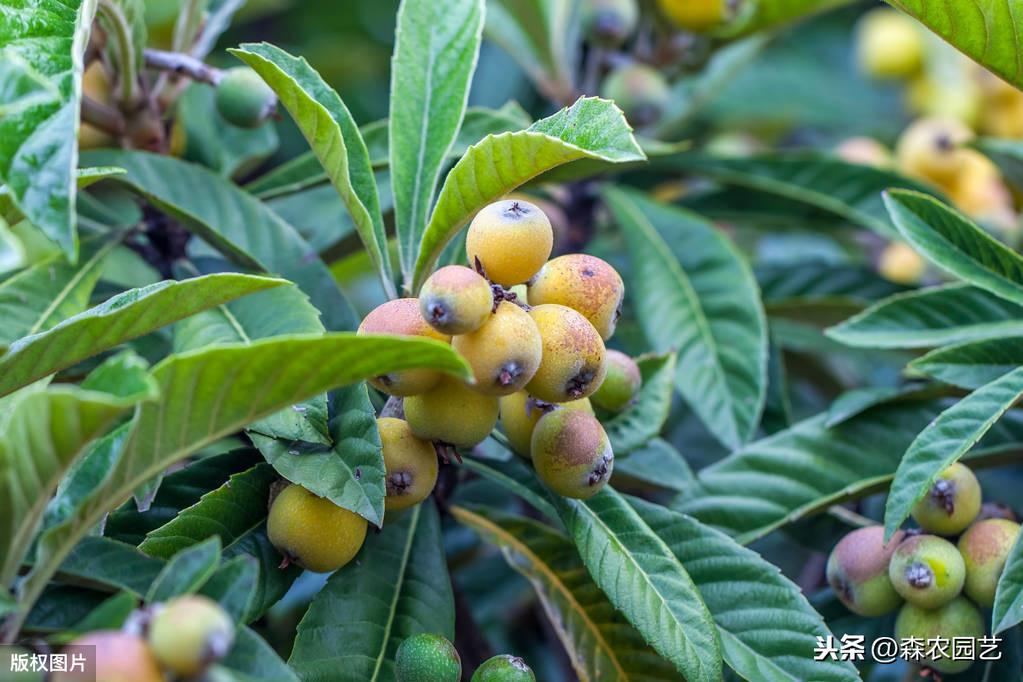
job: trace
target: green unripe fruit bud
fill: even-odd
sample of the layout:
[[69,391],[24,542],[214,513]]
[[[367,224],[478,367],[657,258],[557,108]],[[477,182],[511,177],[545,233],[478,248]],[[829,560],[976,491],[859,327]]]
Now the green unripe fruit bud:
[[906,539],[894,550],[889,567],[889,576],[895,589],[907,602],[925,609],[935,609],[947,603],[960,594],[964,584],[966,569],[963,559],[956,547],[943,538],[931,535],[916,535]]
[[587,318],[605,341],[613,335],[620,315],[624,294],[624,284],[620,275],[610,264],[599,258],[583,254],[571,254],[555,258],[546,263],[529,283],[528,296],[531,305],[558,304],[572,308]]
[[639,63],[634,63],[617,68],[611,72],[604,82],[601,93],[603,97],[613,100],[623,111],[629,122],[638,127],[648,126],[659,120],[670,97],[670,89],[663,75],[652,67]]
[[502,301],[493,315],[477,331],[453,337],[452,345],[469,363],[476,381],[472,388],[482,393],[497,396],[508,395],[522,389],[533,377],[540,365],[543,348],[539,329],[528,313],[513,302]]
[[523,283],[532,278],[548,259],[553,247],[553,231],[550,221],[544,212],[534,204],[520,199],[495,202],[481,209],[473,219],[467,232],[466,241],[467,262],[474,268],[478,263],[489,280],[506,288]]
[[461,678],[461,663],[459,655],[452,644],[440,635],[423,633],[407,638],[402,642],[397,651],[395,669],[397,682],[458,682]]
[[[894,631],[895,637],[899,641],[910,638],[921,640],[926,648],[926,643],[937,638],[947,641],[957,638],[969,638],[978,639],[985,636],[985,627],[983,618],[979,610],[965,598],[958,597],[941,607],[933,610],[928,610],[909,604],[904,605],[896,620]],[[972,660],[952,660],[950,655],[920,662],[939,672],[949,674],[956,674],[964,671],[972,665]],[[974,650],[979,650],[978,644],[974,641]]]
[[[385,302],[374,309],[363,319],[357,331],[358,335],[377,334],[408,336],[417,336],[443,342],[450,343],[450,337],[439,332],[426,322],[420,312],[419,300],[412,298],[403,298]],[[442,373],[433,370],[413,369],[382,375],[372,379],[369,383],[382,392],[395,396],[409,396],[422,393],[434,387],[440,380]]]
[[476,330],[488,320],[493,310],[494,304],[493,292],[489,283],[480,274],[464,266],[451,265],[439,269],[424,283],[419,296],[420,309],[423,317],[430,325],[443,334],[452,335],[465,334]]
[[358,515],[310,492],[301,486],[292,484],[279,493],[271,505],[267,523],[267,533],[271,542],[288,559],[313,572],[331,572],[350,562],[358,552],[366,537],[367,521]]
[[607,361],[607,372],[604,380],[598,389],[591,397],[592,402],[602,408],[614,412],[620,412],[633,403],[642,385],[642,379],[639,367],[633,359],[627,355],[616,350],[608,350],[606,355]]
[[607,435],[599,421],[593,416],[582,411],[557,409],[544,415],[537,423],[531,439],[531,450],[533,463],[538,475],[548,488],[562,496],[577,499],[587,499],[600,491],[611,477],[614,461],[613,451]]
[[567,402],[590,396],[602,383],[607,371],[605,346],[598,332],[582,314],[565,306],[552,304],[534,306],[529,312],[539,330],[543,346],[540,366],[526,388],[530,394],[543,401],[556,403]]
[[582,25],[586,36],[592,42],[605,47],[616,47],[622,45],[635,30],[639,17],[639,10],[636,0],[584,0],[582,10]]
[[852,531],[840,540],[829,557],[826,570],[827,580],[840,600],[853,612],[862,616],[875,617],[894,611],[902,602],[902,598],[896,591],[889,576],[889,563],[892,555],[903,538],[903,532],[897,533],[888,544],[884,544],[884,530],[882,526],[871,526]]
[[203,671],[209,665],[225,657],[233,645],[235,634],[235,625],[226,612],[213,600],[200,595],[188,595],[171,600],[157,610],[149,626],[148,639],[151,650],[162,666],[181,676],[193,676]]
[[966,574],[964,589],[965,594],[978,605],[989,608],[993,606],[998,582],[1006,563],[1009,554],[1020,533],[1020,525],[1012,521],[1001,519],[989,519],[976,522],[967,529],[959,539],[958,548],[964,559]]
[[536,676],[522,658],[508,655],[498,655],[487,660],[476,670],[470,682],[536,682]]
[[[96,653],[96,673],[95,680],[106,682],[164,682],[165,678],[154,656],[146,642],[139,636],[120,631],[95,631],[73,640],[69,645],[95,647]],[[74,682],[83,679],[78,672],[58,673],[53,674],[50,678],[52,682]]]
[[460,380],[446,376],[429,392],[404,399],[405,416],[414,434],[419,438],[460,447],[471,447],[485,440],[496,424],[499,411],[499,402],[497,397],[479,393]]
[[274,112],[277,100],[274,92],[255,71],[248,67],[237,67],[227,71],[216,86],[215,103],[218,111],[225,120],[234,125],[243,128],[254,128],[263,124]]
[[972,523],[979,513],[981,506],[981,492],[978,480],[971,470],[961,463],[955,463],[940,474],[927,495],[912,508],[912,516],[924,531],[941,535],[956,535]]
[[531,457],[531,437],[536,424],[543,415],[554,409],[578,409],[592,415],[593,411],[589,399],[585,398],[575,401],[557,404],[544,403],[531,397],[523,390],[500,398],[500,424],[514,452],[527,459]]
[[425,500],[433,490],[438,476],[438,466],[437,455],[432,444],[416,437],[405,420],[387,417],[377,418],[377,425],[381,440],[385,471],[385,484],[386,490],[385,507],[388,512],[408,508]]

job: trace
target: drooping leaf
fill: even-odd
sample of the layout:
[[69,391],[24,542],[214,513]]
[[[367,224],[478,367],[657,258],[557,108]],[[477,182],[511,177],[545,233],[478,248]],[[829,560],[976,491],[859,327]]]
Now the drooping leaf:
[[692,214],[654,202],[637,193],[608,187],[603,195],[625,235],[633,268],[633,288],[645,293],[635,301],[638,317],[648,338],[658,350],[677,349],[676,388],[721,442],[733,448],[748,439],[757,425],[766,395],[767,345],[766,322],[754,279],[746,260],[730,242],[710,224]]
[[1014,303],[1023,304],[1023,258],[956,211],[929,196],[905,190],[892,190],[885,193],[885,205],[903,237],[918,251],[930,261],[959,278]]
[[182,595],[195,593],[211,578],[219,566],[221,558],[221,544],[219,538],[213,537],[201,543],[185,548],[169,559],[150,587],[145,599],[146,603],[159,603]]
[[393,284],[377,190],[365,143],[353,118],[341,98],[303,58],[297,58],[268,43],[247,43],[230,52],[258,72],[275,92],[302,132],[347,207],[369,256],[381,277],[386,292],[393,295]]
[[952,385],[972,390],[976,389],[997,379],[1018,367],[1023,366],[1023,337],[1015,337],[996,338],[964,343],[937,349],[913,361],[907,366],[907,370],[922,374]]
[[614,489],[606,488],[586,501],[556,499],[555,505],[591,576],[610,601],[644,637],[651,646],[689,680],[721,680],[721,643],[711,615],[690,576],[668,546],[625,500]]
[[612,102],[596,98],[581,98],[573,105],[535,123],[524,131],[488,136],[468,150],[447,175],[420,245],[412,291],[417,291],[446,246],[478,210],[547,170],[578,159],[589,158],[616,163],[643,160],[645,156],[633,137],[621,111]]
[[548,499],[547,493],[530,469],[509,452],[509,459],[505,461],[484,461],[473,458],[466,458],[463,463],[466,468],[509,490],[547,517],[547,519],[556,524],[560,523],[558,513]]
[[450,510],[457,521],[473,529],[489,542],[498,546],[508,563],[531,583],[550,622],[567,654],[578,679],[585,682],[614,679],[623,682],[634,680],[674,682],[680,678],[674,667],[650,648],[641,636],[615,608],[593,582],[571,541],[563,534],[535,521],[487,509],[455,506]]
[[387,525],[380,534],[370,536],[354,562],[334,574],[315,598],[300,623],[289,663],[304,681],[381,682],[394,678],[394,661],[398,646],[406,637],[423,632],[436,633],[453,640],[454,632],[453,596],[441,545],[440,522],[434,504],[426,503],[414,507],[396,521]]
[[932,3],[925,0],[889,0],[890,4],[911,15],[959,50],[1017,87],[1023,88],[1023,66],[1020,62],[1019,55],[1023,49],[1017,29],[1023,19],[1023,9],[1014,2],[1002,2],[988,1],[965,3]]
[[113,177],[110,181],[120,183],[142,195],[156,207],[181,221],[198,235],[240,265],[279,275],[293,282],[303,290],[322,314],[325,326],[332,330],[355,329],[357,319],[350,305],[341,293],[325,264],[293,228],[259,201],[213,171],[171,157],[137,151],[104,150],[87,152],[82,159],[97,165],[115,165],[126,169],[128,174]]
[[886,502],[885,515],[886,538],[890,538],[908,517],[914,505],[929,492],[938,476],[977,444],[988,431],[1023,395],[1023,368],[1017,368],[975,391],[943,412],[919,434],[903,455]]
[[891,296],[826,331],[829,337],[849,346],[879,348],[923,348],[989,338],[998,338],[1023,333],[1023,323],[1018,322],[1023,315],[1023,307],[976,287],[963,284],[948,284]]
[[1019,624],[1023,619],[1023,533],[1016,540],[1007,560],[998,583],[992,614],[992,633],[997,635]]
[[240,677],[234,678],[241,682],[299,682],[299,678],[268,643],[249,627],[238,628],[234,645],[220,665],[229,671],[240,673]]
[[6,354],[0,356],[0,396],[5,395],[38,379],[73,365],[87,358],[200,311],[219,305],[231,300],[283,284],[284,280],[236,274],[218,274],[181,281],[164,281],[139,289],[135,289],[116,295],[100,305],[68,318],[54,326],[47,326],[11,344]]
[[399,7],[391,72],[389,135],[390,166],[394,190],[395,224],[402,272],[407,286],[411,281],[412,273],[442,167],[462,124],[472,78],[478,57],[483,26],[484,0],[451,0],[442,4],[426,0],[405,0]]
[[4,19],[0,27],[0,62],[5,65],[0,73],[6,85],[16,63],[23,83],[31,80],[34,98],[28,102],[22,97],[17,111],[0,116],[0,178],[19,211],[60,247],[71,263],[78,262],[78,240],[75,228],[75,172],[78,165],[78,136],[83,58],[97,4],[96,0],[44,0],[27,5],[16,0],[5,0],[0,6]]
[[164,568],[164,562],[141,553],[133,546],[108,538],[96,536],[91,536],[83,539],[74,549],[60,566],[59,575],[74,577],[74,582],[121,590],[141,599],[148,591],[150,586]]
[[677,492],[685,490],[694,480],[694,474],[682,454],[666,441],[660,438],[655,438],[629,453],[626,457],[616,458],[612,481],[617,489],[628,489],[637,484]]
[[669,413],[674,392],[676,357],[674,353],[644,356],[637,359],[643,381],[640,391],[633,404],[604,424],[616,456],[622,456],[642,446],[658,435]]

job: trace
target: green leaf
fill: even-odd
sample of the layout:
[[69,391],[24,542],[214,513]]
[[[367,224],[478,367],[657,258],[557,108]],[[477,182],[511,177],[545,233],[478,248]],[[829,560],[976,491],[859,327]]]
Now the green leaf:
[[440,522],[434,504],[426,503],[414,507],[393,523],[388,523],[380,534],[370,536],[354,562],[334,574],[315,598],[300,623],[289,663],[304,681],[357,682],[381,682],[394,679],[394,660],[399,643],[409,636],[425,631],[454,639],[454,615],[453,598],[441,541]]
[[625,457],[616,457],[612,481],[617,489],[626,489],[637,485],[679,492],[684,490],[694,482],[694,475],[689,465],[681,453],[668,442],[660,438],[654,438],[642,446],[632,451]]
[[57,253],[0,282],[0,316],[5,322],[0,328],[0,346],[5,346],[24,336],[35,334],[50,328],[65,319],[82,311],[88,306],[89,298],[100,276],[104,260],[114,246],[114,241],[91,240],[83,244],[80,262],[76,265],[69,265],[61,253]]
[[975,446],[989,430],[1023,395],[1023,368],[1017,368],[968,395],[943,412],[921,432],[905,452],[897,470],[886,502],[885,515],[886,538],[890,538],[908,517],[914,505],[927,494],[940,474]]
[[926,187],[893,172],[859,164],[849,163],[832,156],[805,152],[768,153],[750,158],[717,157],[699,153],[683,153],[655,163],[654,168],[662,170],[681,171],[710,178],[727,185],[733,185],[766,193],[812,206],[852,224],[870,229],[888,237],[897,236],[882,201],[882,191],[892,187],[901,187],[925,191]]
[[1007,560],[998,583],[992,614],[992,633],[996,635],[1009,629],[1023,621],[1023,540],[1020,535],[1016,540]]
[[417,291],[434,266],[446,246],[478,210],[544,172],[569,162],[586,158],[616,163],[643,160],[645,156],[633,137],[621,111],[610,101],[597,98],[581,98],[575,104],[535,123],[524,131],[488,136],[468,150],[447,175],[421,243],[415,269],[412,292]]
[[270,44],[247,43],[230,52],[257,71],[274,91],[301,130],[347,207],[370,258],[380,275],[386,292],[393,298],[393,284],[377,190],[365,143],[349,111],[339,96],[303,58],[297,58]]
[[145,598],[147,604],[159,603],[182,595],[195,593],[211,578],[219,566],[221,558],[221,547],[219,538],[214,537],[202,543],[188,547],[175,555],[167,562],[151,586]]
[[450,0],[441,4],[430,0],[406,0],[399,6],[391,71],[389,135],[391,169],[395,203],[395,222],[401,266],[406,286],[410,283],[419,245],[426,226],[442,167],[463,121],[472,77],[478,57],[483,26],[484,4],[482,0]]
[[564,523],[593,579],[611,602],[644,637],[652,647],[690,681],[718,681],[722,678],[720,641],[712,617],[690,576],[666,544],[626,501],[621,495],[608,487],[585,502],[560,498],[554,502]]
[[[279,337],[243,346],[222,346],[168,358],[153,370],[153,376],[160,389],[160,400],[145,404],[136,414],[131,436],[105,481],[82,504],[74,517],[42,534],[36,564],[24,587],[24,601],[31,606],[65,555],[83,535],[107,513],[129,497],[140,485],[190,454],[260,418],[307,399],[330,388],[391,372],[413,368],[432,368],[466,378],[471,376],[465,362],[446,344],[430,340],[343,333],[312,337]],[[317,367],[316,373],[309,373],[308,367]]]
[[248,627],[238,628],[234,645],[226,658],[219,664],[230,671],[242,673],[241,677],[236,679],[240,682],[299,682],[299,677],[261,637]]
[[789,682],[812,680],[816,682],[860,680],[853,664],[814,660],[814,651],[819,638],[827,639],[831,634],[820,615],[813,609],[799,588],[782,575],[776,567],[751,550],[742,547],[725,534],[707,527],[692,518],[636,498],[629,498],[629,503],[647,526],[663,540],[689,573],[700,592],[718,627],[724,659],[730,667],[746,680]]
[[769,263],[756,264],[754,270],[765,303],[769,305],[786,304],[798,306],[810,302],[844,299],[863,304],[903,291],[903,287],[882,278],[875,269],[865,264],[853,263],[837,263],[822,258],[793,262]]
[[151,383],[144,394],[121,397],[71,386],[32,387],[11,398],[12,406],[0,416],[0,545],[0,586],[11,586],[49,500],[61,479],[78,455],[92,440],[101,435],[122,414],[140,401],[154,397],[154,388]]
[[710,224],[695,215],[651,201],[639,193],[609,187],[604,190],[604,198],[625,235],[633,268],[633,288],[645,293],[634,302],[641,325],[654,347],[661,350],[678,349],[676,388],[713,433],[723,444],[734,448],[749,438],[756,427],[765,401],[767,382],[767,327],[757,287],[747,262],[735,246]]
[[848,346],[878,348],[924,348],[969,341],[1023,334],[1023,307],[994,295],[983,289],[963,284],[949,284],[893,295],[825,332],[831,338]]
[[1018,140],[989,138],[978,138],[970,144],[977,149],[998,166],[1005,180],[1017,190],[1023,189],[1023,142]]
[[967,282],[975,285],[1014,303],[1023,304],[1023,258],[953,209],[926,195],[903,190],[892,190],[885,193],[884,200],[894,222],[905,239],[920,253],[941,268]]
[[507,563],[531,583],[554,630],[565,649],[578,679],[587,682],[606,679],[616,680],[677,681],[679,677],[673,666],[655,653],[646,643],[643,638],[614,607],[590,578],[574,546],[566,536],[536,521],[483,508],[454,506],[451,510],[452,516],[460,523],[471,528],[487,541],[499,547]]
[[933,3],[926,0],[888,0],[892,5],[914,17],[950,44],[1017,87],[1023,88],[1023,67],[1018,56],[1023,51],[1018,28],[1023,19],[1023,9],[1014,1],[998,2],[989,0],[960,4]]
[[504,461],[489,460],[485,462],[474,458],[464,458],[463,465],[468,469],[510,491],[555,523],[559,523],[559,516],[553,505],[547,500],[547,492],[538,481],[531,468],[519,461],[511,452],[507,450],[509,458]]
[[283,280],[237,274],[218,274],[181,281],[165,281],[116,295],[100,305],[66,319],[61,323],[17,341],[0,358],[0,397],[36,380],[68,367],[106,350],[199,312],[249,294],[285,284]]
[[1023,366],[1023,337],[995,338],[955,345],[935,350],[909,363],[907,370],[925,375],[946,383],[971,390],[976,389],[997,379],[1018,367]]
[[578,17],[579,3],[562,0],[490,0],[487,4],[485,32],[487,39],[499,45],[514,58],[542,92],[552,101],[568,103],[575,94],[573,74],[576,64],[580,38]]
[[604,424],[616,457],[622,456],[642,446],[658,435],[670,412],[676,372],[676,356],[673,352],[636,358],[643,381],[639,394],[634,403]]
[[354,329],[358,321],[350,305],[341,293],[326,266],[296,231],[262,203],[213,171],[171,157],[137,151],[89,151],[83,158],[97,165],[115,165],[127,169],[127,175],[113,177],[109,181],[120,183],[143,196],[156,207],[181,221],[203,239],[242,266],[277,274],[293,282],[309,295],[312,302],[322,312],[325,326],[331,330]]
[[803,18],[810,15],[848,4],[853,0],[753,0],[743,4],[738,16],[715,33],[732,38],[777,27]]
[[97,4],[95,0],[41,0],[30,5],[14,0],[3,0],[0,11],[4,18],[0,31],[0,44],[4,45],[0,60],[6,67],[0,72],[5,88],[11,75],[11,59],[20,65],[20,77],[31,75],[35,91],[50,94],[31,103],[22,99],[16,114],[0,116],[0,179],[19,210],[51,240],[56,243],[71,262],[77,262],[78,242],[75,226],[75,171],[78,165],[77,136],[84,54]]
[[125,622],[138,606],[138,602],[135,596],[127,592],[120,592],[107,599],[94,609],[84,618],[73,626],[65,636],[70,641],[72,634],[84,633],[98,630],[120,630]]
[[74,549],[60,566],[59,575],[65,577],[73,577],[76,584],[97,585],[108,589],[113,588],[130,594],[140,599],[145,595],[164,567],[164,562],[147,556],[131,545],[104,537],[91,536],[82,540]]
[[219,603],[235,622],[244,624],[250,620],[249,614],[253,603],[259,577],[259,566],[255,559],[249,556],[241,555],[223,563],[198,592]]

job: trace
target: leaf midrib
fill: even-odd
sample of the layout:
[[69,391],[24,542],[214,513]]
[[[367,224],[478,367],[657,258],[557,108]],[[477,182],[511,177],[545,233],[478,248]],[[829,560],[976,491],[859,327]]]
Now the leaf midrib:
[[375,668],[369,682],[376,682],[384,661],[393,626],[399,600],[404,587],[405,574],[408,568],[411,551],[421,512],[421,506],[416,504],[409,526],[397,580],[387,619],[384,625],[384,633],[381,643],[381,647],[376,657]]

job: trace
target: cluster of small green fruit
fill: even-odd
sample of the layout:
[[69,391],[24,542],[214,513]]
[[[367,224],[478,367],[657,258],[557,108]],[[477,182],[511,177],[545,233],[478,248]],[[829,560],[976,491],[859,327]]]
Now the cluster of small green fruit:
[[[982,638],[985,634],[985,621],[978,607],[990,608],[994,602],[997,584],[1021,528],[1011,510],[999,504],[982,505],[981,487],[971,469],[957,462],[941,474],[925,497],[915,506],[911,514],[921,530],[899,531],[886,545],[882,526],[863,527],[848,534],[836,545],[827,563],[827,579],[838,597],[853,613],[874,618],[900,609],[895,624],[895,636],[900,642],[911,638],[925,642],[939,638],[949,642],[955,638]],[[974,661],[952,657],[951,653],[923,661],[930,669],[949,674],[965,671]]]
[[[548,260],[553,247],[553,230],[545,212],[524,199],[508,199],[484,207],[470,223],[466,240],[467,259],[474,267],[452,265],[440,268],[424,284],[418,298],[401,298],[383,303],[365,316],[357,333],[423,337],[450,344],[466,359],[475,379],[471,384],[432,370],[408,370],[377,377],[369,383],[392,398],[386,414],[377,420],[385,464],[386,510],[389,515],[418,504],[429,496],[438,480],[438,449],[444,456],[456,448],[471,448],[489,437],[499,420],[515,452],[531,459],[541,480],[555,493],[576,499],[594,496],[611,477],[614,459],[611,443],[589,400],[608,412],[619,412],[633,401],[642,381],[638,365],[626,354],[607,350],[604,342],[614,334],[624,295],[623,279],[607,261],[588,255],[570,254]],[[313,571],[328,572],[343,566],[355,556],[365,539],[368,524],[363,518],[294,484],[273,496],[268,522],[269,538],[287,559]],[[332,529],[330,534],[309,529]]]
[[[235,624],[227,613],[214,601],[201,595],[186,595],[146,608],[129,619],[124,629],[91,632],[70,642],[70,646],[95,647],[95,680],[102,682],[163,682],[170,677],[181,680],[199,679],[210,665],[224,658],[234,644]],[[53,682],[77,682],[84,679],[79,672],[55,672],[49,679]]]
[[[459,682],[462,678],[462,666],[460,657],[453,644],[441,635],[425,633],[412,636],[403,640],[397,651],[395,672],[396,682]],[[536,682],[536,676],[522,658],[508,655],[497,655],[482,663],[473,674],[470,682]]]

